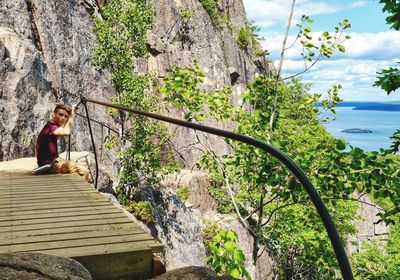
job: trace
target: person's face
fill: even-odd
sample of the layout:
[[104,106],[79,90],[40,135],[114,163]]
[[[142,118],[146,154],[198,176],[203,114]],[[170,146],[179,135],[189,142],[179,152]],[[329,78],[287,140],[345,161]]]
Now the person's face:
[[53,118],[53,120],[58,126],[63,127],[66,123],[68,121],[69,115],[64,109],[59,109],[54,113]]

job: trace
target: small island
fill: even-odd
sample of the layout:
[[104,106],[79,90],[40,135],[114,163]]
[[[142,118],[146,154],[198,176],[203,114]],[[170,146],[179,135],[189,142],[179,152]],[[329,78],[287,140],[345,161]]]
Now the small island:
[[341,131],[341,132],[346,133],[372,133],[372,131],[368,129],[352,128],[350,129],[346,129]]

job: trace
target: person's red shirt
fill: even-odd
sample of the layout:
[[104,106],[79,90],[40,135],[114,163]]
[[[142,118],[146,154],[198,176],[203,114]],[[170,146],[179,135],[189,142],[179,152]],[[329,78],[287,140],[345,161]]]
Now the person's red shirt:
[[52,133],[59,127],[56,123],[48,122],[43,128],[40,133],[37,140],[36,145],[36,156],[39,167],[47,164],[51,164],[54,160],[58,158],[57,141],[60,137]]

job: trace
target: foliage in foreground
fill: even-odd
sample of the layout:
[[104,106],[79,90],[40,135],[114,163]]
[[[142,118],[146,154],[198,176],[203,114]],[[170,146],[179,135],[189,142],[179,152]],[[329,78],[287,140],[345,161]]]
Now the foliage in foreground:
[[227,274],[235,278],[240,279],[246,278],[247,279],[251,279],[244,265],[245,263],[245,256],[242,251],[237,244],[237,235],[234,231],[222,229],[214,238],[210,246],[210,254],[207,258],[207,264],[211,266],[215,272],[219,275],[223,275]]
[[[392,93],[400,88],[400,69],[391,67],[387,69],[383,69],[379,72],[377,72],[377,79],[373,86],[378,86],[382,88],[388,95]],[[386,17],[386,21],[388,25],[392,28],[398,31],[400,30],[400,3],[395,0],[379,0],[380,3],[385,4],[381,11],[389,13],[389,16]],[[391,137],[393,141],[391,146],[393,153],[397,153],[400,145],[400,134],[398,129]],[[396,62],[399,64],[400,62]]]
[[[141,75],[135,72],[137,58],[146,57],[148,53],[146,45],[146,31],[151,27],[154,20],[154,10],[148,5],[146,0],[110,0],[101,10],[102,19],[95,18],[95,30],[97,41],[92,58],[93,63],[101,68],[110,70],[113,85],[116,91],[113,103],[132,108],[140,108],[145,111],[158,111],[160,107],[160,101],[151,89],[155,87],[154,80],[149,74]],[[142,116],[110,110],[112,114],[120,125],[121,131],[119,142],[121,148],[119,152],[121,167],[117,192],[121,202],[127,202],[131,197],[133,190],[140,185],[156,183],[160,181],[162,174],[174,169],[174,165],[170,153],[160,150],[169,140],[165,127],[158,122],[152,121]]]
[[[216,155],[212,146],[202,143],[206,154],[199,163],[200,168],[208,169],[212,178],[210,193],[219,202],[219,209],[225,213],[235,212],[254,238],[253,261],[256,261],[260,248],[267,245],[278,263],[278,272],[293,279],[311,279],[315,276],[319,279],[333,279],[337,273],[337,263],[327,235],[318,215],[310,204],[308,196],[294,176],[274,158],[254,147],[233,141],[226,140],[233,148],[233,154],[220,156]],[[334,139],[321,124],[321,116],[315,104],[321,94],[309,94],[309,87],[298,80],[293,80],[284,85],[279,85],[277,118],[273,127],[273,138],[270,143],[288,154],[309,176],[328,206],[343,238],[355,232],[352,222],[356,215],[357,209],[355,193],[366,193],[378,198],[385,197],[393,203],[392,207],[382,214],[381,219],[388,223],[394,223],[393,216],[399,212],[399,197],[397,189],[399,178],[399,162],[384,151],[367,153],[358,148],[349,147],[341,140]],[[204,112],[209,112],[209,116],[221,121],[231,120],[237,124],[235,131],[268,142],[268,127],[274,94],[274,82],[272,78],[262,76],[256,79],[241,96],[243,106],[232,106],[230,90],[228,87],[212,92],[207,92],[199,87],[205,76],[197,64],[193,67],[170,69],[171,76],[166,78],[161,92],[170,104],[182,110],[187,120],[202,122],[207,118]],[[328,99],[323,102],[324,110],[334,110],[331,105],[338,102],[337,94],[340,87],[335,87],[329,92]]]

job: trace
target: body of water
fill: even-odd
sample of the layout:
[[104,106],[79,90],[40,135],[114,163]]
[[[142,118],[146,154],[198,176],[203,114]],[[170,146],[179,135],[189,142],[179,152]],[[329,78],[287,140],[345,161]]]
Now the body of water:
[[[392,142],[389,137],[398,129],[400,129],[400,111],[361,110],[353,110],[354,107],[343,107],[345,104],[336,108],[337,113],[336,116],[336,120],[328,123],[324,124],[327,129],[334,137],[344,139],[350,143],[353,147],[358,147],[366,151],[370,151],[379,150],[380,148],[389,149]],[[372,131],[372,133],[344,133],[343,130],[352,128],[367,129]]]

